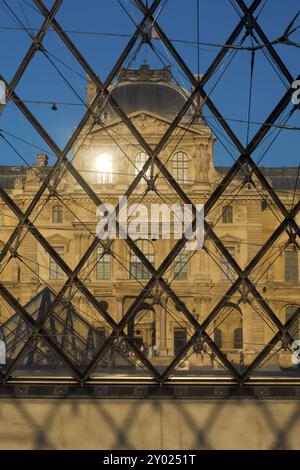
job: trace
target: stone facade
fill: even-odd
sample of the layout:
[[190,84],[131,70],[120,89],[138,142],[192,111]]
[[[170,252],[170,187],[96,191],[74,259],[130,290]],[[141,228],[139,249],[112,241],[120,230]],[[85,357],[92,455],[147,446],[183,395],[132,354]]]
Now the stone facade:
[[[104,203],[117,205],[119,196],[124,194],[136,175],[137,155],[143,151],[126,126],[105,107],[97,125],[88,124],[74,145],[73,162],[75,168]],[[244,182],[245,175],[242,170],[234,179],[208,214],[206,218],[239,265],[244,269],[283,219],[257,179],[253,178],[254,184]],[[56,193],[45,192],[30,218],[46,239],[61,255],[73,270],[94,239],[97,222],[96,205],[67,171],[63,174],[53,174],[51,182],[59,181]],[[158,156],[174,176],[174,156],[180,152],[186,157],[186,165],[182,187],[193,203],[205,203],[229,169],[217,167],[214,162],[214,145],[217,140],[202,118],[190,123],[184,118]],[[275,333],[275,328],[268,319],[262,308],[245,287],[241,287],[208,328],[208,332],[237,368],[249,363]],[[181,271],[177,268],[179,261],[175,261],[167,271],[165,278],[195,317],[202,322],[227,291],[234,276],[214,243],[207,238],[204,249],[181,261]],[[194,331],[179,306],[174,304],[160,287],[156,286],[147,300],[145,309],[138,313],[128,332],[146,352],[155,365],[165,368]],[[97,250],[94,251],[79,275],[98,301],[107,301],[109,314],[119,322],[147,281],[147,274],[137,280],[132,277],[134,259],[125,240],[116,240],[111,247],[111,254],[106,256],[106,266],[97,267]],[[23,305],[47,285],[57,293],[68,278],[57,270],[49,255],[24,229],[20,234],[21,243],[16,256],[13,245],[10,254],[2,262],[1,281]],[[300,304],[299,276],[297,247],[287,244],[289,238],[285,232],[276,242],[250,277],[280,320],[285,322],[288,308]],[[46,176],[52,169],[46,155],[39,155],[37,165],[30,168],[4,167],[0,169],[0,182],[24,212]],[[151,105],[151,110],[137,109],[129,114],[131,120],[152,148],[158,142],[174,118],[169,111],[163,116],[155,111]],[[288,208],[292,202],[296,169],[290,168],[285,169],[267,168],[263,172]],[[222,370],[207,344],[204,349],[193,347],[177,371]],[[74,307],[106,336],[111,330],[99,313],[77,289],[69,293]],[[158,72],[138,74],[131,71],[127,78],[123,76],[120,87],[134,87],[136,83],[151,83],[165,93],[168,87],[177,90],[165,70],[160,81]],[[142,201],[146,204],[179,203],[179,198],[160,172],[154,191],[150,190]],[[174,244],[174,240],[158,239],[149,240],[150,255],[157,269]],[[17,223],[16,216],[0,201],[1,233],[0,245],[6,243]],[[281,352],[268,361],[267,369],[277,370],[291,363],[289,353]],[[108,178],[106,169],[97,167],[97,157],[106,152],[111,158],[111,174]],[[147,185],[143,180],[137,186],[129,199],[130,204],[140,201]],[[0,322],[4,323],[13,311],[1,300]],[[91,102],[94,91],[89,83],[87,100]]]

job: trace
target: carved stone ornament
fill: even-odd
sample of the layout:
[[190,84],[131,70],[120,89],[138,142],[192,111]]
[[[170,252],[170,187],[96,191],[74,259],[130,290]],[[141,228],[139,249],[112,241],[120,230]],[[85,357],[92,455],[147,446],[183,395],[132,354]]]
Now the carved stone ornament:
[[166,67],[161,69],[151,69],[149,65],[145,64],[142,64],[139,69],[123,69],[120,74],[120,82],[171,82],[171,74],[170,70]]
[[195,166],[195,178],[197,179],[201,179],[199,180],[204,181],[208,180],[211,161],[212,158],[210,154],[207,150],[208,146],[203,145],[199,145],[199,151],[196,155],[194,160]]
[[22,177],[17,177],[15,180],[15,189],[24,189],[24,181]]

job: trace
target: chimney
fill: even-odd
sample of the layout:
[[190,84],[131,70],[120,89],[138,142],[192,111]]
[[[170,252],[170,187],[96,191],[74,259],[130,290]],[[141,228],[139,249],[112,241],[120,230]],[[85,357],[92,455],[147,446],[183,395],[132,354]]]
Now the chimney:
[[38,163],[40,167],[46,167],[48,164],[48,156],[45,154],[38,154],[37,159]]

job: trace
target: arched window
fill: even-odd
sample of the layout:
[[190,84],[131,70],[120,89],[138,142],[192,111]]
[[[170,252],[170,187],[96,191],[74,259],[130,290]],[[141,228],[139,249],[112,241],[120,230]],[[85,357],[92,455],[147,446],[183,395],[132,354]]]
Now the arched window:
[[[300,321],[298,316],[297,320],[295,320],[289,329],[289,332],[293,338],[294,339],[299,339],[300,337],[300,331],[299,333],[300,325]],[[285,322],[288,321],[298,308],[300,308],[300,306],[298,305],[290,305],[285,307]]]
[[58,205],[57,205],[53,207],[52,212],[52,222],[55,223],[62,223],[63,221],[63,210],[62,206]]
[[176,153],[173,157],[173,176],[175,180],[179,183],[184,183],[188,181],[188,157],[186,153],[181,151]]
[[[135,158],[135,174],[137,175],[142,169],[144,165],[148,158],[148,156],[146,153],[142,152],[141,152],[137,154]],[[151,166],[147,169],[146,173],[146,177],[150,177],[151,170]],[[145,179],[143,178],[142,177],[141,182],[145,182]]]
[[[142,262],[133,251],[131,251],[130,258],[130,277],[136,279],[149,279],[151,276],[150,272],[147,269]],[[154,251],[152,243],[147,240],[138,240],[136,243],[138,247],[142,252],[147,259],[153,264],[154,262]]]
[[234,349],[242,349],[243,347],[243,332],[242,327],[241,327],[234,329],[234,334],[233,343]]
[[107,254],[103,254],[103,249],[100,245],[97,249],[97,257],[96,274],[96,278],[99,280],[105,280],[110,279],[110,255],[106,253]]

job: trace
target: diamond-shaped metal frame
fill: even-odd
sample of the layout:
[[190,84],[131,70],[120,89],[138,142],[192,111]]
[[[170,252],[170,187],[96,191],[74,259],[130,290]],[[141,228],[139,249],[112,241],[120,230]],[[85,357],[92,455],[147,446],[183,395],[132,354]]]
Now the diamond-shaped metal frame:
[[[291,85],[294,79],[253,15],[263,0],[254,0],[250,6],[246,6],[244,0],[234,0],[243,15],[226,42],[202,78],[198,81],[159,25],[154,15],[163,0],[154,0],[148,8],[142,0],[135,0],[136,5],[144,16],[103,84],[55,18],[64,0],[55,0],[50,11],[41,0],[34,0],[35,5],[44,16],[45,20],[9,84],[2,75],[0,78],[7,84],[8,100],[12,100],[55,154],[57,160],[24,213],[0,185],[0,196],[20,221],[0,253],[0,263],[10,251],[21,229],[26,228],[55,261],[67,276],[66,281],[40,323],[35,322],[14,296],[0,282],[0,293],[5,300],[34,331],[5,373],[0,372],[1,383],[9,382],[14,371],[35,339],[40,335],[65,363],[76,382],[82,384],[88,382],[95,368],[115,339],[119,337],[130,347],[156,382],[162,384],[166,382],[182,358],[200,337],[208,344],[224,367],[236,382],[243,384],[280,340],[286,338],[291,341],[288,329],[300,316],[300,307],[284,325],[249,278],[250,274],[280,235],[289,229],[295,238],[300,236],[300,231],[295,219],[300,209],[300,201],[290,210],[283,204],[254,161],[251,156],[276,121],[291,101],[292,89],[286,92],[248,145],[244,147],[216,106],[204,90],[205,85],[228,52],[228,46],[232,45],[244,28],[249,32],[255,31],[270,54],[275,64]],[[73,271],[69,267],[29,219],[37,204],[48,187],[54,196],[59,180],[49,186],[54,175],[58,170],[61,177],[68,171],[94,203],[98,206],[103,202],[77,171],[67,156],[84,127],[95,114],[96,106],[105,97],[114,110],[149,157],[128,188],[125,195],[130,196],[151,165],[156,165],[182,201],[191,205],[195,216],[196,209],[188,195],[173,177],[159,158],[160,152],[188,110],[198,93],[241,155],[204,204],[204,212],[206,217],[236,175],[247,168],[258,180],[282,215],[284,219],[244,270],[235,261],[209,224],[205,222],[206,233],[237,274],[237,278],[201,325],[162,276],[188,241],[184,238],[178,241],[157,270],[129,237],[126,242],[150,273],[151,277],[118,324],[108,313],[77,275],[101,241],[96,237]],[[108,89],[141,36],[150,20],[157,35],[193,86],[193,91],[155,148],[151,148],[111,94]],[[96,95],[65,147],[62,151],[14,91],[36,52],[43,51],[43,39],[51,26],[87,74],[96,87]],[[156,284],[160,285],[169,298],[177,305],[196,331],[187,343],[181,353],[176,356],[161,375],[124,331]],[[207,329],[231,297],[242,286],[246,287],[278,330],[274,336],[242,374],[235,369],[225,355],[207,333]],[[56,344],[46,330],[45,323],[58,303],[71,285],[75,285],[111,327],[112,332],[86,369],[82,373]]]

